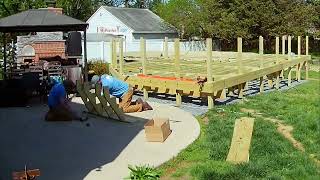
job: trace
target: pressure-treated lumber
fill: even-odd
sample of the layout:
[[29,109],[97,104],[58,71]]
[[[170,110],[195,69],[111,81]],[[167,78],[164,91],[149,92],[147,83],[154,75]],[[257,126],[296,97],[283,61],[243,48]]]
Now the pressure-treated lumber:
[[235,122],[232,140],[228,155],[226,160],[229,162],[236,163],[242,163],[249,162],[249,153],[251,142],[253,129],[254,123],[254,118],[243,117],[241,118],[236,120]]
[[237,39],[237,59],[238,69],[238,73],[242,73],[243,71],[242,52],[242,38],[240,37],[238,38]]
[[282,36],[282,55],[285,55],[286,49],[286,43],[285,36]]
[[[127,122],[125,118],[125,116],[123,112],[119,107],[116,101],[116,97],[111,97],[107,88],[104,88],[103,93],[102,90],[101,84],[97,84],[95,87],[95,92],[91,92],[91,87],[89,83],[87,82],[82,83],[79,81],[77,81],[76,86],[80,96],[82,99],[89,113],[103,117],[110,119],[114,119],[120,121]],[[99,102],[97,100],[98,98]]]
[[163,55],[166,60],[168,57],[168,37],[165,37],[164,41],[163,50]]
[[[207,48],[207,79],[209,83],[212,83],[213,82],[212,69],[212,39],[210,38],[208,38],[206,42]],[[211,95],[209,95],[208,98],[208,107],[209,109],[213,108],[214,104],[214,101],[215,97]]]
[[276,54],[276,61],[278,65],[279,62],[279,37],[276,37],[276,48],[275,46]]
[[[140,53],[142,65],[142,74],[145,75],[147,74],[146,66],[147,64],[146,49],[146,42],[144,38],[142,37],[140,37]],[[148,92],[146,88],[147,87],[143,87],[143,94],[144,100],[147,100],[148,98]]]
[[[298,56],[280,55],[279,52],[278,38],[276,38],[276,43],[275,54],[242,53],[242,39],[238,38],[238,52],[223,52],[209,51],[210,47],[206,51],[196,52],[180,52],[180,48],[176,39],[173,58],[166,59],[161,57],[161,52],[155,57],[148,57],[146,69],[148,72],[144,77],[136,76],[139,72],[139,67],[141,67],[141,62],[125,62],[124,68],[125,76],[129,75],[127,82],[139,90],[145,89],[157,93],[164,93],[176,96],[177,102],[177,106],[181,104],[182,96],[204,97],[208,98],[208,106],[213,107],[214,98],[225,97],[223,92],[226,88],[230,90],[234,87],[238,88],[240,93],[243,92],[243,85],[250,81],[261,78],[260,89],[263,93],[263,77],[268,75],[271,79],[268,80],[271,85],[270,80],[274,81],[276,89],[279,78],[278,73],[282,73],[284,69],[293,68],[299,64],[306,65],[311,56],[302,55]],[[198,76],[207,77],[208,81],[202,86],[198,86],[196,79]],[[118,76],[117,70],[113,69],[109,71]],[[262,60],[263,62],[263,67],[260,66]],[[123,79],[124,75],[120,75],[120,78]],[[223,57],[226,60],[218,60]],[[289,46],[292,42],[288,40]],[[207,42],[208,48],[211,44]],[[211,82],[209,77],[213,77]],[[291,52],[291,48],[287,49]]]
[[[262,36],[259,36],[259,54],[262,55],[264,54],[264,41]],[[260,58],[260,68],[263,68],[263,59]]]
[[124,66],[123,68],[124,64],[124,59],[123,44],[123,40],[121,37],[119,40],[119,64],[120,68],[119,66],[120,74],[123,75],[124,73]]
[[291,56],[292,58],[291,51],[291,37],[289,34],[288,39],[288,59],[291,60],[292,59]]

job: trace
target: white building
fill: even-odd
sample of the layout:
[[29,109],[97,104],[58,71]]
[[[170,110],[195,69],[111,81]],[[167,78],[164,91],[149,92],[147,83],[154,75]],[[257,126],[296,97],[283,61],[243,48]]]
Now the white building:
[[174,27],[166,23],[158,16],[149,10],[147,9],[124,8],[101,6],[87,21],[89,25],[87,32],[88,48],[88,59],[102,59],[106,61],[110,61],[110,39],[113,37],[121,37],[125,39],[124,44],[125,46],[124,51],[126,52],[139,51],[139,41],[140,37],[144,37],[146,39],[147,47],[147,51],[163,51],[163,41],[165,37],[172,39],[178,37],[178,33]]

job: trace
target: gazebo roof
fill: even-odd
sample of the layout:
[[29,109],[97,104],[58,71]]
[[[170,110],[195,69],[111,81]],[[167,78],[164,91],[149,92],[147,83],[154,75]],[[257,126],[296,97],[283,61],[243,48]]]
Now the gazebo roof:
[[42,32],[63,31],[83,31],[87,28],[88,24],[84,22],[65,15],[53,12],[46,9],[29,9],[31,10],[24,11],[4,18],[0,19],[0,32]]

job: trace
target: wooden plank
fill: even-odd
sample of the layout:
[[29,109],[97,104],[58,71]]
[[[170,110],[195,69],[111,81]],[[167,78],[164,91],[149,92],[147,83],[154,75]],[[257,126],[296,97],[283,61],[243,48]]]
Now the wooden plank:
[[85,92],[84,91],[83,85],[79,80],[77,81],[76,82],[76,87],[79,94],[81,98],[89,112],[90,112],[94,114],[98,114],[98,113],[94,108],[94,107],[90,101],[89,101],[87,96]]
[[268,83],[269,88],[272,88],[273,86],[273,74],[269,74],[271,75],[267,75]]
[[168,57],[168,37],[165,37],[164,42],[164,50],[163,55],[166,60]]
[[276,49],[275,47],[276,51],[276,61],[278,65],[280,61],[279,58],[279,37],[276,37]]
[[180,68],[180,41],[177,37],[174,41],[174,47],[175,57],[174,61],[175,71],[175,77],[180,78],[181,74],[180,73],[181,69]]
[[259,93],[262,93],[264,90],[264,81],[263,77],[260,77],[259,85],[260,89]]
[[212,109],[214,106],[215,96],[211,95],[209,96],[208,97],[208,109]]
[[292,73],[292,69],[290,66],[288,69],[288,86],[291,86],[291,79]]
[[213,81],[212,70],[212,40],[211,38],[207,38],[206,45],[207,43],[207,78],[208,82],[212,82]]
[[282,36],[282,55],[285,55],[286,49],[286,43],[285,36]]
[[237,59],[238,69],[238,73],[239,73],[241,74],[243,70],[242,54],[242,39],[243,38],[239,37],[237,39],[237,57],[236,61]]
[[309,55],[309,36],[306,36],[306,41],[305,39],[306,43],[306,55]]
[[276,75],[275,85],[276,89],[279,89],[280,85],[280,72],[277,72]]
[[231,144],[228,155],[226,160],[229,162],[236,163],[242,163],[249,162],[249,153],[252,136],[253,129],[254,123],[254,118],[243,117],[241,118],[236,120],[235,122],[233,135]]
[[291,37],[289,34],[288,39],[288,59],[291,60],[292,60],[291,51]]
[[126,120],[123,112],[122,109],[121,110],[115,100],[112,100],[110,96],[110,94],[108,88],[103,88],[103,93],[104,97],[108,103],[119,119],[120,121],[127,122]]
[[120,38],[119,41],[119,64],[120,68],[119,66],[120,72],[119,72],[122,76],[124,73],[124,66],[123,68],[124,64],[124,60],[123,49],[123,38]]
[[103,111],[102,106],[101,104],[97,103],[95,94],[90,92],[91,86],[90,88],[89,82],[84,82],[83,85],[83,90],[85,94],[89,100],[92,105],[94,109],[99,115],[103,115]]
[[[262,36],[259,36],[259,55],[263,55],[264,53],[264,47],[263,44],[264,46],[264,41]],[[260,68],[263,68],[263,61],[260,57]]]

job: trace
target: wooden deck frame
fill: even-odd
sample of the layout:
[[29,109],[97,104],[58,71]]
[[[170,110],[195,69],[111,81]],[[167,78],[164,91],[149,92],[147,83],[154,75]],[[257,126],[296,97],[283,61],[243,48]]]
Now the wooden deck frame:
[[117,120],[123,122],[130,122],[126,120],[125,115],[118,105],[115,97],[111,97],[107,88],[102,89],[102,87],[100,84],[96,84],[95,88],[95,92],[90,92],[91,88],[89,82],[86,82],[82,83],[79,81],[77,81],[76,86],[81,98],[83,101],[89,113],[110,119]]
[[[242,38],[238,38],[238,52],[229,54],[236,59],[229,61],[213,61],[212,39],[207,39],[207,49],[206,53],[199,52],[199,56],[200,60],[185,60],[186,55],[183,55],[184,59],[181,59],[181,54],[179,46],[179,40],[175,38],[174,52],[174,56],[166,58],[156,57],[149,60],[150,56],[147,56],[146,48],[141,49],[141,59],[144,71],[148,71],[148,73],[144,73],[145,77],[140,77],[135,75],[127,77],[127,82],[139,90],[176,95],[177,105],[181,105],[181,96],[208,97],[208,108],[213,108],[215,98],[225,98],[227,89],[232,93],[235,86],[238,90],[238,96],[241,98],[244,94],[243,92],[248,82],[256,79],[260,80],[260,93],[264,92],[264,81],[263,77],[268,77],[269,83],[274,88],[279,89],[280,83],[280,79],[285,69],[288,69],[288,84],[290,87],[292,78],[291,73],[293,68],[305,66],[307,69],[308,62],[311,58],[308,54],[302,55],[294,56],[291,53],[291,36],[288,36],[288,55],[285,54],[285,38],[282,36],[282,55],[279,54],[279,37],[276,37],[276,46],[274,55],[267,54],[263,54],[263,38],[260,36],[259,54],[253,55],[242,52]],[[119,73],[116,69],[110,68],[111,73],[121,79],[128,75],[128,68],[130,64],[128,64],[128,67],[124,67],[124,74]],[[208,80],[202,87],[196,83],[197,73],[207,76]],[[193,81],[184,79],[193,75]],[[139,63],[136,66],[133,62],[131,69],[137,68]],[[150,73],[158,78],[147,77]],[[305,41],[309,42],[307,36]],[[306,75],[308,73],[306,69]]]

